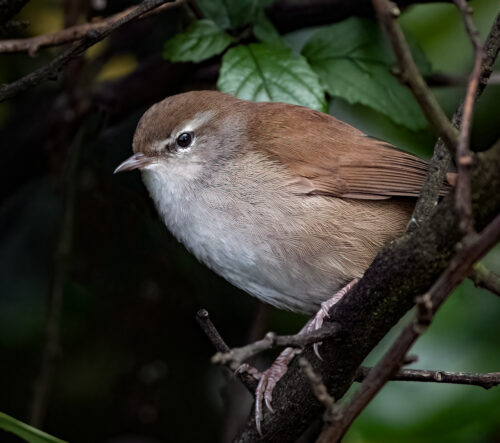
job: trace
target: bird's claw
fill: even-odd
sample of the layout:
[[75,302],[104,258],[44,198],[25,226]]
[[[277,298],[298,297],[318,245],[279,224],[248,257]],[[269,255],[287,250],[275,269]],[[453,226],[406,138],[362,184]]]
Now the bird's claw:
[[273,391],[278,382],[286,373],[288,369],[288,365],[295,355],[295,350],[292,348],[285,348],[268,369],[261,374],[255,393],[255,421],[257,430],[261,436],[262,434],[262,430],[263,410],[262,406],[264,402],[268,410],[272,413],[274,413],[274,409],[272,407],[272,397]]
[[256,379],[254,380],[260,380],[263,374],[262,372],[261,372],[257,369],[249,364],[245,363],[242,363],[234,372],[235,374],[239,374],[246,373],[250,375]]

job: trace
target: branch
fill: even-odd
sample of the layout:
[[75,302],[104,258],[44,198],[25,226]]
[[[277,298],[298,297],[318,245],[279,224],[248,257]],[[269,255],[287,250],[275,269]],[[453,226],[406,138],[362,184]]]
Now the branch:
[[436,312],[449,295],[469,274],[475,262],[488,252],[500,239],[500,215],[499,215],[479,234],[470,234],[464,239],[463,246],[445,271],[428,292],[417,300],[418,311],[412,322],[404,328],[390,348],[375,367],[371,369],[360,387],[343,410],[339,419],[334,421],[320,435],[318,442],[322,443],[339,441],[353,422],[390,378],[398,372],[409,349],[418,338],[427,328]]
[[461,12],[463,17],[467,33],[471,41],[474,51],[474,66],[471,74],[469,80],[463,108],[463,115],[456,155],[456,160],[458,172],[457,179],[455,197],[455,202],[460,220],[459,226],[464,234],[473,231],[473,223],[470,199],[470,170],[473,160],[469,147],[475,97],[479,82],[484,54],[481,43],[479,33],[472,20],[470,7],[465,0],[454,0]]
[[[422,188],[421,193],[414,210],[408,231],[411,232],[428,217],[435,208],[442,185],[446,174],[449,170],[451,160],[451,156],[442,139],[438,139],[435,145],[433,156],[429,164],[429,168],[425,183]],[[492,28],[484,44],[484,49],[486,56],[481,67],[480,81],[479,86],[476,92],[476,100],[478,99],[486,86],[491,75],[500,47],[500,14],[498,14],[492,26]],[[463,100],[453,118],[453,124],[456,128],[461,126],[462,119],[464,108],[464,102]]]
[[[94,32],[102,32],[132,12],[138,7],[135,6],[96,22],[82,24],[73,26],[54,33],[40,35],[35,37],[20,39],[13,39],[0,41],[0,53],[28,52],[29,56],[34,56],[40,48],[47,47],[57,46],[73,42],[93,35]],[[186,0],[176,0],[171,3],[167,3],[160,6],[146,14],[141,15],[136,19],[140,20],[154,13],[158,13],[166,9],[176,8],[182,4]]]
[[[476,373],[456,372],[413,369],[402,369],[388,379],[394,381],[430,382],[437,383],[456,384],[478,386],[487,389],[500,385],[500,372],[484,373]],[[368,367],[360,367],[355,377],[355,381],[360,382],[364,381],[373,369]]]
[[330,422],[335,419],[339,408],[335,403],[334,398],[329,393],[319,374],[316,373],[309,361],[305,358],[301,357],[299,360],[299,365],[309,380],[314,394],[320,403],[322,403],[325,408],[325,412],[323,418],[325,422]]
[[[196,319],[199,325],[207,336],[218,353],[226,353],[230,351],[230,349],[225,342],[211,321],[209,315],[208,311],[204,309],[200,309],[197,313]],[[237,376],[252,395],[253,395],[257,386],[257,380],[250,374],[244,371],[238,371]],[[233,371],[237,369],[236,367]]]
[[481,287],[488,290],[493,293],[500,296],[500,276],[495,273],[489,269],[481,263],[477,263],[473,268],[472,272],[470,277],[474,283],[477,287]]
[[126,15],[111,23],[103,29],[94,29],[81,40],[68,48],[46,65],[10,84],[4,84],[0,89],[0,102],[4,101],[9,98],[27,89],[35,86],[44,80],[55,77],[62,67],[74,58],[84,53],[87,49],[103,39],[120,27],[136,19],[140,16],[172,0],[145,0],[130,10]]
[[228,365],[235,370],[244,362],[250,358],[264,351],[278,347],[286,347],[303,348],[307,346],[321,341],[336,334],[340,331],[339,325],[335,323],[325,323],[323,327],[318,330],[303,334],[287,335],[279,336],[272,332],[268,332],[264,338],[255,342],[242,347],[230,349],[229,351],[219,352],[212,357],[212,363],[219,364]]
[[435,129],[438,134],[445,142],[449,150],[454,153],[457,145],[457,132],[442,109],[432,93],[427,86],[414,61],[409,47],[402,30],[397,20],[400,12],[397,6],[388,0],[373,0],[373,4],[381,23],[387,32],[393,47],[397,60],[401,78],[407,83],[431,126]]

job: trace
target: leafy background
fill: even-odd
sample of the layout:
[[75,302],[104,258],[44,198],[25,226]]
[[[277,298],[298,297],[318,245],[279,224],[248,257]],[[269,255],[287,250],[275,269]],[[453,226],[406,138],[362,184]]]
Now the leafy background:
[[[270,329],[291,334],[303,325],[305,317],[265,307],[203,267],[177,243],[160,223],[137,173],[112,177],[113,168],[128,155],[135,124],[150,103],[161,98],[151,94],[136,106],[118,110],[121,99],[149,93],[145,81],[134,90],[119,87],[153,60],[163,77],[154,86],[159,94],[176,93],[186,89],[215,87],[247,99],[287,101],[327,111],[368,133],[421,156],[430,156],[434,139],[412,98],[391,73],[393,58],[376,24],[368,19],[352,18],[336,24],[279,35],[264,13],[271,1],[226,1],[197,0],[203,18],[182,10],[155,18],[155,26],[116,33],[85,55],[91,71],[89,87],[104,97],[118,85],[118,104],[104,100],[102,109],[78,124],[82,135],[71,258],[65,283],[61,328],[61,350],[44,430],[68,441],[85,442],[229,441],[250,410],[251,400],[235,380],[227,380],[222,370],[208,363],[213,350],[194,322],[195,311],[204,306],[230,345],[240,345]],[[55,85],[50,83],[0,106],[1,142],[4,187],[0,208],[0,411],[26,421],[40,362],[43,341],[47,291],[53,268],[53,254],[62,213],[56,150],[58,133],[40,136],[45,104],[54,95]],[[389,384],[362,415],[345,438],[346,442],[491,442],[500,441],[500,388],[486,391],[482,388],[394,382]],[[498,371],[500,366],[499,299],[466,283],[460,287],[441,310],[433,326],[411,351],[420,358],[414,367],[469,371]],[[401,18],[422,72],[466,75],[471,66],[471,49],[458,14],[450,4],[427,4],[406,9]],[[490,86],[478,105],[473,132],[473,145],[482,150],[498,137],[499,86]],[[59,29],[63,20],[59,2],[45,0],[29,3],[20,16],[31,23],[23,35],[34,35]],[[34,59],[21,55],[1,55],[0,81],[11,81],[49,59],[54,50],[47,50]],[[472,0],[476,21],[484,38],[498,8],[497,0]],[[463,93],[462,86],[433,89],[444,108],[451,114]],[[206,77],[166,90],[172,71],[189,72],[200,66]],[[500,271],[500,251],[496,250],[485,261]],[[373,363],[390,341],[388,336],[368,359]],[[122,10],[124,2],[110,2],[106,14]],[[11,435],[0,432],[0,441],[20,441]],[[256,364],[266,367],[271,355]]]

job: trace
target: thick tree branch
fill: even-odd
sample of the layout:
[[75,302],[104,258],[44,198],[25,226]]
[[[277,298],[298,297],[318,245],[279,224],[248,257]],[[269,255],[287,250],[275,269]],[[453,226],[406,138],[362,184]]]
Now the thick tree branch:
[[[329,320],[340,325],[342,335],[324,339],[321,351],[322,361],[317,359],[310,348],[305,348],[302,355],[311,362],[334,398],[341,398],[351,384],[362,361],[379,341],[413,305],[415,297],[428,291],[436,279],[446,268],[455,254],[455,246],[461,238],[453,196],[447,196],[430,216],[412,233],[394,242],[378,255],[359,283],[352,289],[348,296],[340,300],[329,313]],[[249,419],[246,427],[237,440],[241,442],[259,441],[280,442],[294,441],[321,412],[321,407],[311,390],[309,383],[294,359],[287,373],[273,391],[274,414],[265,414],[262,428],[265,436],[259,437],[253,419]],[[478,162],[472,168],[472,207],[477,229],[481,230],[500,212],[500,144],[485,153],[478,154]]]
[[[101,32],[105,31],[116,22],[127,16],[138,7],[134,6],[123,11],[108,17],[99,21],[77,25],[52,33],[29,38],[4,40],[0,41],[0,53],[28,52],[32,57],[40,48],[47,47],[58,46],[73,42],[92,36],[94,32]],[[140,15],[137,19],[142,19],[154,13],[158,13],[166,9],[176,8],[182,4],[186,0],[177,0],[170,3],[166,3],[147,13]]]
[[[401,381],[424,382],[451,384],[469,385],[481,387],[487,389],[500,385],[500,372],[484,373],[455,372],[436,370],[409,369],[402,369],[389,378],[392,381]],[[354,380],[358,382],[363,382],[373,368],[365,367],[360,367]]]
[[0,102],[4,101],[9,98],[29,88],[36,86],[41,82],[57,75],[58,73],[69,61],[82,54],[90,47],[94,45],[122,26],[136,19],[140,16],[172,0],[145,0],[136,6],[124,16],[112,22],[105,29],[94,29],[81,40],[65,50],[48,64],[40,68],[12,83],[3,85],[0,89]]
[[371,369],[360,387],[339,415],[338,419],[333,421],[322,433],[318,439],[318,443],[335,442],[340,440],[353,422],[390,378],[399,371],[409,349],[430,324],[434,315],[448,296],[470,273],[475,262],[488,252],[500,239],[500,214],[479,234],[472,233],[463,239],[461,248],[448,267],[428,292],[423,296],[419,298],[417,303],[418,311],[414,318],[402,331],[386,353],[375,367]]
[[437,133],[445,142],[449,150],[454,153],[457,146],[457,132],[435,98],[425,82],[416,65],[402,30],[397,20],[400,12],[397,6],[388,0],[373,0],[373,4],[381,23],[385,29],[391,41],[397,60],[401,78],[407,83],[410,89],[420,106],[430,125],[435,129]]

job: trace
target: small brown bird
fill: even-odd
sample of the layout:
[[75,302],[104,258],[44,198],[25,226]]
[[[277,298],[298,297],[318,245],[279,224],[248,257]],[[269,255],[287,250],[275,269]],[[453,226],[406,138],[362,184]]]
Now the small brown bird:
[[[371,138],[349,125],[331,116],[307,108],[281,103],[254,103],[213,91],[197,91],[172,96],[152,106],[140,120],[133,141],[134,155],[119,165],[115,172],[138,168],[160,215],[168,228],[197,258],[237,287],[279,308],[310,314],[322,307],[315,319],[307,325],[308,329],[319,327],[329,307],[361,277],[383,245],[401,235],[404,231],[426,175],[427,163],[388,144]],[[256,398],[256,419],[259,430],[262,417],[261,405],[264,398],[270,409],[273,389],[294,354],[285,350],[276,363],[261,376]]]

